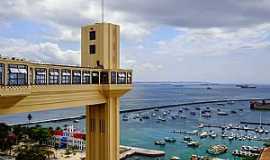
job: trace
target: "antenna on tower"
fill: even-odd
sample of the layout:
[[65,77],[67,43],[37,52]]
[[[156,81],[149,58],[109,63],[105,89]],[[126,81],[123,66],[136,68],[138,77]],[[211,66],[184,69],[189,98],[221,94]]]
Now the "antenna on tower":
[[104,22],[104,7],[105,3],[104,5],[104,0],[101,0],[101,19],[103,24]]

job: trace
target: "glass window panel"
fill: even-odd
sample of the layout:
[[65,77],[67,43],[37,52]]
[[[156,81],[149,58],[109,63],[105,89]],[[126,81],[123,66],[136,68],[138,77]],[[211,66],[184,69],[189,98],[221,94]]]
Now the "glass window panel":
[[100,78],[101,78],[100,82],[101,80],[101,84],[108,84],[109,82],[108,72],[101,72]]
[[92,72],[92,84],[99,84],[99,72]]
[[124,72],[118,72],[117,77],[117,83],[120,84],[126,84],[126,73]]
[[91,79],[90,72],[88,71],[83,71],[83,76],[82,83],[85,84],[90,84],[91,83]]
[[74,84],[81,84],[81,71],[73,71],[72,82]]
[[116,84],[116,72],[111,72],[111,84]]
[[27,85],[27,80],[28,80],[27,76],[28,70],[27,72],[27,67],[26,65],[14,64],[10,64],[8,67],[9,72],[8,75],[8,84],[11,85]]
[[61,80],[61,84],[71,84],[71,71],[69,70],[63,69],[65,70],[62,70]]
[[60,80],[59,74],[59,70],[57,69],[50,69],[49,80],[49,84],[59,84]]
[[35,70],[35,84],[38,85],[42,85],[46,84],[47,80],[47,76],[46,75],[47,69],[43,68],[38,68],[36,69]]

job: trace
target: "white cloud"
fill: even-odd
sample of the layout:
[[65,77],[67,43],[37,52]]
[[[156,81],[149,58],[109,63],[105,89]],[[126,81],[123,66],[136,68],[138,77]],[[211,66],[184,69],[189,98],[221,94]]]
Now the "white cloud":
[[212,56],[228,54],[242,53],[248,50],[253,50],[265,48],[270,47],[269,35],[270,31],[270,23],[268,24],[264,24],[248,28],[232,29],[219,28],[199,29],[194,29],[180,28],[178,29],[179,33],[176,37],[167,41],[161,41],[157,43],[160,47],[156,51],[161,54],[166,54],[180,56],[191,56],[195,55]]
[[2,54],[2,56],[14,57],[19,58],[25,58],[32,61],[36,61],[45,63],[66,64],[79,65],[80,63],[80,51],[66,50],[61,49],[58,45],[50,42],[40,43],[36,44],[19,39],[8,39],[0,38],[0,54]]

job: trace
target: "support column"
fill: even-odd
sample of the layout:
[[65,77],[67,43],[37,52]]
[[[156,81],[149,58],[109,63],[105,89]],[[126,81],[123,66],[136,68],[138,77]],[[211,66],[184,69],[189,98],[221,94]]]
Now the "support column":
[[86,137],[87,139],[86,156],[86,160],[119,160],[120,142],[120,125],[119,118],[120,114],[119,105],[119,97],[108,97],[106,104],[102,104],[90,106],[86,106],[86,123],[87,133]]

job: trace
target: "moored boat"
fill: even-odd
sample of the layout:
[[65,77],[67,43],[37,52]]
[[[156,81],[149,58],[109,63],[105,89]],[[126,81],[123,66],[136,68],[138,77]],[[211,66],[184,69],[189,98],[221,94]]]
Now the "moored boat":
[[192,147],[197,147],[195,148],[199,147],[200,143],[199,145],[199,142],[195,141],[190,141],[192,142],[188,142],[187,145],[187,146]]
[[228,146],[222,145],[211,145],[211,147],[210,145],[208,149],[207,152],[208,153],[213,155],[217,155],[221,154],[226,153],[228,148],[226,147]]
[[155,140],[155,145],[159,145],[162,146],[166,145],[166,142],[163,140],[157,140],[156,142]]
[[169,160],[180,160],[180,158],[176,156],[174,156]]

